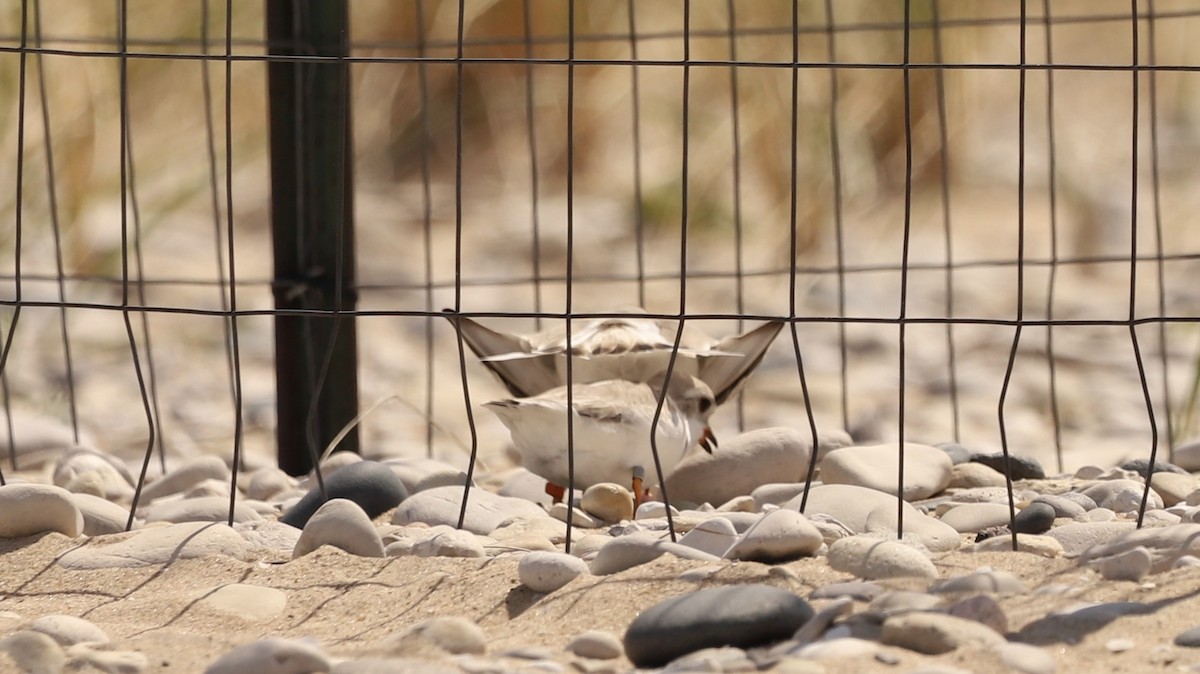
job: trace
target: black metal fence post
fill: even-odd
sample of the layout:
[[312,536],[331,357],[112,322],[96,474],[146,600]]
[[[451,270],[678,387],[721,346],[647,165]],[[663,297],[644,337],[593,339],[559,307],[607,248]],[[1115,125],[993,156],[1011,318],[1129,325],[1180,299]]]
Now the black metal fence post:
[[[268,66],[275,305],[278,310],[317,310],[340,312],[329,315],[275,317],[278,466],[295,476],[311,469],[314,457],[357,413],[356,328],[353,314],[345,314],[356,306],[352,186],[352,145],[348,63],[337,58],[349,55],[349,27],[347,3],[343,0],[266,0],[269,55],[303,57],[295,60],[273,60]],[[353,451],[360,449],[356,430],[343,439],[338,448]],[[316,56],[332,59],[322,62],[302,58]]]

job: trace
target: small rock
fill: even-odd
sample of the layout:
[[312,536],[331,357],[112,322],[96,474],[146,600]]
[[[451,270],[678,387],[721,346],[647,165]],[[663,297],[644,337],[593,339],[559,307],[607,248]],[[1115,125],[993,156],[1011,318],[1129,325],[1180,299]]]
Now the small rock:
[[609,660],[621,657],[624,652],[621,642],[618,638],[609,632],[596,630],[589,630],[573,637],[566,647],[567,651],[579,657],[601,660]]
[[[1033,503],[1041,503],[1049,506],[1054,510],[1056,518],[1069,518],[1074,519],[1082,517],[1086,512],[1085,507],[1076,501],[1061,495],[1040,495],[1033,500]],[[1084,497],[1091,503],[1091,507],[1094,508],[1095,504],[1090,498]]]
[[71,500],[80,511],[83,517],[84,524],[82,533],[89,536],[117,533],[124,531],[129,521],[129,512],[123,507],[104,498],[90,494],[72,493]]
[[37,619],[31,624],[29,629],[50,636],[55,642],[64,647],[84,642],[101,644],[109,642],[109,637],[102,629],[90,621],[70,615],[48,615]]
[[936,578],[937,572],[931,560],[923,553],[902,543],[863,536],[854,536],[836,541],[828,548],[827,559],[831,568],[865,579],[879,579],[903,577]]
[[147,658],[143,654],[133,651],[116,651],[103,648],[94,648],[92,644],[85,642],[72,645],[66,649],[66,654],[70,659],[72,668],[82,668],[90,666],[111,674],[136,674],[144,670],[148,664]]
[[236,647],[210,664],[204,674],[302,674],[328,672],[332,669],[332,663],[317,644],[307,640],[293,640],[270,637]]
[[960,533],[976,533],[986,529],[1001,526],[1006,526],[1010,520],[1010,510],[1006,504],[992,503],[968,503],[953,507],[940,518],[943,523],[952,527]]
[[[144,510],[145,522],[167,522],[171,523],[192,522],[227,522],[229,517],[230,501],[228,497],[209,496],[168,501],[164,500],[153,503]],[[236,503],[233,508],[234,523],[243,523],[263,519],[258,513],[243,503]]]
[[[1014,481],[1019,480],[1040,480],[1046,478],[1046,473],[1038,461],[1032,458],[1016,456],[1010,454],[1007,461],[1008,473]],[[972,462],[980,463],[1004,474],[1006,462],[1004,454],[1002,452],[987,454],[974,454],[971,458]]]
[[481,558],[486,556],[486,551],[478,538],[469,531],[455,529],[444,525],[437,525],[435,533],[415,542],[410,551],[414,556],[425,557]]
[[774,564],[814,554],[823,544],[821,533],[800,513],[785,509],[779,509],[765,514],[760,520],[742,535],[741,539],[725,553],[725,558]]
[[649,562],[668,552],[680,558],[707,561],[717,561],[718,557],[681,544],[657,538],[653,533],[638,533],[618,537],[610,540],[598,550],[590,566],[591,574],[596,575],[608,575]]
[[1109,580],[1139,581],[1149,573],[1154,561],[1151,552],[1145,547],[1137,546],[1098,561],[1099,570],[1102,577]]
[[0,652],[6,652],[14,663],[24,672],[30,674],[59,674],[67,662],[66,654],[54,639],[43,633],[30,630],[22,630],[0,639]]
[[862,581],[848,581],[850,582],[834,583],[816,588],[809,597],[813,599],[836,599],[842,597],[849,597],[859,601],[870,601],[881,594],[884,590],[882,586],[875,583]]
[[834,622],[838,619],[850,615],[853,611],[854,599],[843,597],[830,602],[819,608],[814,615],[799,629],[791,636],[791,641],[801,644],[810,643],[822,637]]
[[[325,496],[315,484],[297,504],[280,517],[280,521],[300,529],[304,528],[308,520],[327,499],[345,499],[355,502],[371,520],[404,501],[407,496],[404,486],[392,470],[384,464],[373,461],[357,461],[334,472],[324,479]],[[341,454],[356,456],[349,452],[338,452],[334,456]],[[441,489],[456,490],[450,486]],[[432,524],[449,522],[429,522]],[[462,492],[458,489],[459,499]]]
[[1040,534],[1050,530],[1057,516],[1055,508],[1045,503],[1033,502],[1018,512],[1012,525],[1013,529],[1019,534]]
[[933,609],[941,603],[941,599],[934,595],[922,592],[900,591],[892,591],[881,595],[871,601],[868,610],[872,615],[885,617],[913,612],[925,612]]
[[1095,544],[1111,539],[1120,534],[1135,529],[1135,523],[1128,521],[1118,522],[1079,522],[1067,524],[1051,529],[1046,535],[1058,541],[1062,546],[1066,555],[1070,557],[1077,556]]
[[[1123,479],[1101,481],[1086,489],[1082,493],[1096,502],[1099,507],[1108,508],[1116,512],[1131,512],[1138,509],[1144,493],[1144,485],[1139,481]],[[1161,498],[1151,490],[1147,508],[1162,508],[1163,504]]]
[[73,502],[71,493],[61,487],[37,484],[21,484],[11,483],[0,487],[0,512],[5,513],[0,519],[0,538],[17,538],[49,532],[58,532],[72,538],[79,536],[84,530],[83,515]]
[[955,488],[959,489],[968,488],[999,487],[1006,487],[1005,475],[990,467],[980,463],[968,462],[969,463],[956,464],[953,469],[951,478],[948,488]]
[[57,559],[59,565],[71,569],[128,568],[167,564],[178,560],[221,554],[244,560],[246,551],[246,542],[235,530],[221,523],[188,522],[144,529],[125,539],[102,546],[84,546],[68,550]]
[[[877,533],[894,537],[896,533],[898,504],[903,512],[904,536],[914,535],[929,551],[939,552],[957,549],[961,543],[959,533],[944,523],[921,513],[907,501],[898,502],[896,497],[879,491],[852,485],[823,484],[812,488],[804,515],[815,522],[818,515],[827,515],[857,534]],[[800,500],[798,496],[782,507],[799,511]]]
[[750,493],[756,504],[756,510],[761,510],[766,506],[780,506],[795,498],[802,496],[806,485],[802,482],[796,483],[767,483],[756,488]]
[[518,565],[518,577],[522,584],[539,593],[552,593],[576,578],[589,573],[587,564],[579,558],[569,554],[554,552],[530,552],[523,556]]
[[[1143,480],[1148,477],[1150,469],[1150,463],[1148,459],[1132,459],[1121,464],[1120,468],[1124,470],[1135,472],[1141,476]],[[1157,460],[1154,465],[1154,473],[1189,475],[1188,471],[1174,464],[1160,460]]]
[[787,591],[764,585],[736,585],[704,589],[669,599],[647,609],[637,616],[629,626],[623,639],[626,655],[637,667],[659,667],[681,656],[701,649],[728,646],[747,648],[787,639],[814,615],[813,609],[802,599]]
[[1159,496],[1164,506],[1168,507],[1185,502],[1188,496],[1200,488],[1200,479],[1186,473],[1182,474],[1171,472],[1155,472],[1151,484],[1152,488]]
[[586,489],[583,494],[580,503],[582,509],[589,514],[607,522],[616,522],[633,519],[633,495],[627,487],[613,483],[598,483]]
[[76,493],[86,493],[112,501],[127,501],[133,495],[134,487],[133,478],[124,464],[117,459],[99,451],[81,447],[74,447],[63,454],[55,464],[52,481],[54,485],[59,486]]
[[307,522],[293,552],[293,560],[301,557],[324,545],[331,545],[352,554],[365,557],[384,557],[384,549],[381,539],[367,514],[353,501],[337,498],[325,502]]
[[1185,443],[1176,446],[1172,459],[1172,463],[1189,472],[1200,471],[1200,439],[1193,439]]
[[425,621],[414,626],[397,637],[399,641],[415,638],[432,643],[445,652],[453,654],[483,654],[486,650],[487,638],[482,629],[475,623],[465,618],[457,617],[437,617]]
[[578,527],[584,529],[594,529],[602,527],[604,523],[577,507],[568,508],[565,503],[560,502],[550,505],[547,511],[550,516],[561,522],[566,523],[569,515],[572,527]]
[[987,594],[979,594],[967,598],[950,605],[945,612],[950,615],[971,620],[987,626],[1002,635],[1008,632],[1009,625],[1006,613],[997,600]]
[[[641,520],[664,518],[667,516],[668,506],[664,503],[660,501],[648,501],[641,504],[635,512],[634,519]],[[669,506],[670,512],[673,518],[679,518],[680,512],[673,506]]]
[[[541,506],[526,500],[500,496],[480,488],[471,488],[468,492],[466,514],[462,528],[477,534],[487,535],[513,517],[548,518]],[[462,487],[438,487],[412,495],[397,507],[391,523],[403,525],[418,522],[434,525],[441,524],[457,527],[464,491]]]
[[1080,564],[1088,564],[1106,557],[1111,557],[1138,547],[1143,547],[1151,554],[1153,561],[1151,572],[1158,573],[1169,569],[1176,559],[1183,555],[1200,552],[1200,524],[1188,523],[1157,528],[1128,531],[1119,534],[1109,540],[1094,545],[1086,549],[1079,559]]
[[268,466],[254,471],[250,476],[246,489],[247,496],[252,499],[261,500],[267,500],[292,488],[295,484],[293,479],[283,471],[273,466]]
[[1004,637],[985,625],[969,620],[949,615],[930,613],[909,613],[888,618],[884,621],[881,642],[885,644],[897,646],[921,653],[935,655],[951,652],[963,645],[975,645],[999,650],[1006,642]]
[[1042,648],[1027,644],[1013,642],[1004,644],[997,649],[1003,663],[1011,669],[1022,674],[1053,674],[1056,670],[1056,664],[1054,658]]
[[878,643],[858,638],[848,637],[812,643],[806,645],[796,651],[795,655],[800,658],[819,661],[835,661],[873,656],[881,649]]
[[[1056,558],[1065,555],[1062,544],[1055,539],[1048,536],[1041,535],[1019,534],[1017,537],[1018,545],[1017,551],[1036,555],[1047,558]],[[1011,536],[1005,535],[984,540],[975,544],[971,550],[977,552],[995,552],[1011,550]]]
[[750,659],[745,650],[736,647],[725,646],[701,649],[681,656],[672,662],[662,670],[664,674],[680,674],[696,672],[743,672],[754,671],[758,668],[754,661]]
[[1194,627],[1178,634],[1174,639],[1173,643],[1178,646],[1190,648],[1200,648],[1200,627]]
[[1135,644],[1132,640],[1124,638],[1115,638],[1108,640],[1105,644],[1105,649],[1112,653],[1119,653],[1134,649]]
[[946,453],[955,466],[965,464],[969,462],[973,453],[967,448],[960,444],[953,442],[941,442],[934,445],[936,447]]
[[733,512],[756,513],[760,510],[753,496],[745,495],[741,495],[727,501],[716,508],[716,512]]
[[[831,451],[821,462],[821,476],[824,484],[842,484],[864,487],[895,496],[897,492],[896,476],[900,467],[900,446],[894,442],[880,445],[847,447]],[[924,499],[939,493],[947,487],[950,481],[953,465],[948,456],[942,451],[934,447],[913,443],[904,443],[904,479],[903,498],[908,501]]]
[[726,517],[713,517],[702,522],[678,540],[679,544],[694,548],[718,557],[723,557],[738,540],[738,534],[734,526]]

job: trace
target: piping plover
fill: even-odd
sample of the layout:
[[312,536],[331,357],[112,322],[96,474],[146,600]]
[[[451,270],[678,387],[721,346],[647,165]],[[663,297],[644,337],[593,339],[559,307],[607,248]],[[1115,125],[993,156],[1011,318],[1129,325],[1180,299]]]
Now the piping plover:
[[[582,489],[604,482],[632,485],[636,502],[640,504],[643,494],[641,483],[644,474],[656,475],[650,433],[659,394],[666,380],[666,372],[659,372],[644,383],[618,379],[574,385],[571,390],[574,412],[574,487]],[[547,492],[560,501],[569,482],[567,424],[567,386],[561,386],[536,396],[494,401],[485,404],[509,429],[523,466],[548,480]],[[669,473],[688,452],[698,445],[711,452],[717,441],[706,423],[716,405],[712,390],[702,381],[690,375],[672,372],[656,433],[657,448],[664,475]]]
[[[515,397],[534,396],[567,384],[566,353],[572,354],[572,382],[582,384],[618,379],[645,383],[654,373],[665,370],[674,344],[676,329],[675,322],[631,316],[588,320],[574,330],[568,347],[564,326],[558,326],[527,336],[494,331],[468,318],[459,318],[464,341]],[[745,333],[718,340],[688,325],[684,327],[674,371],[699,378],[710,388],[718,406],[735,395],[758,364],[783,325],[783,321],[772,321]],[[632,314],[645,313],[640,308],[624,310]]]

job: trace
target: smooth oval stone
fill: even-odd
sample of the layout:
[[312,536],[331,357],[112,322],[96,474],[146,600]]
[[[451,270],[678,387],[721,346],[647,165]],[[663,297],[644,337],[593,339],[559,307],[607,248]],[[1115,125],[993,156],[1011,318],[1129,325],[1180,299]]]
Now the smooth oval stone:
[[633,495],[627,487],[613,483],[598,483],[586,489],[583,494],[580,504],[581,508],[589,514],[607,522],[616,522],[632,519],[634,512],[634,500]]
[[941,603],[941,598],[925,592],[899,591],[891,591],[880,595],[871,601],[868,608],[869,613],[875,616],[884,617],[912,612],[931,611]]
[[123,507],[101,497],[90,494],[72,493],[71,500],[81,512],[84,521],[83,534],[91,536],[123,532],[129,521],[129,512]]
[[51,532],[58,532],[72,538],[79,536],[84,530],[83,515],[73,502],[71,493],[61,487],[37,484],[15,484],[11,483],[0,487],[0,530],[0,538],[16,538]]
[[1101,559],[1098,564],[1101,576],[1106,579],[1113,580],[1139,581],[1151,571],[1153,561],[1153,557],[1149,550],[1141,546],[1137,546],[1114,555]]
[[579,634],[572,638],[566,647],[567,651],[577,656],[590,659],[607,660],[619,658],[624,652],[621,642],[616,636],[609,632],[597,630],[590,630]]
[[980,463],[968,462],[954,465],[948,488],[1004,487],[1006,483],[1005,476],[992,468]]
[[982,453],[972,455],[971,461],[983,464],[1003,474],[1007,463],[1009,474],[1013,480],[1040,480],[1046,477],[1045,471],[1038,461],[1032,458],[1013,455],[1009,455],[1006,463],[1005,455],[1001,452],[986,454]]
[[796,657],[818,661],[835,661],[856,658],[863,658],[874,655],[880,650],[880,646],[876,642],[854,637],[846,637],[811,643],[804,646],[795,652]]
[[961,465],[969,462],[973,453],[971,450],[955,442],[941,442],[934,445],[934,446],[946,453],[954,465]]
[[811,433],[804,433],[792,428],[777,427],[749,431],[721,444],[720,448],[712,453],[697,452],[683,459],[666,479],[666,491],[672,501],[683,500],[699,503],[723,503],[737,496],[748,494],[761,485],[774,482],[802,482],[807,472],[812,450]]
[[1018,511],[1011,528],[1019,534],[1041,534],[1051,529],[1057,516],[1056,510],[1048,504],[1037,502],[1033,502]]
[[679,544],[694,548],[718,557],[723,557],[738,540],[738,532],[732,523],[724,517],[713,517],[702,522],[678,540]]
[[[898,500],[895,496],[858,486],[825,484],[811,488],[805,514],[811,520],[815,520],[818,514],[828,515],[857,534],[879,533],[895,536],[896,532]],[[951,527],[922,513],[906,501],[901,501],[898,506],[904,510],[903,536],[913,535],[928,549],[935,552],[954,550],[960,546],[960,534]],[[782,507],[799,511],[800,497],[796,497]]]
[[[522,499],[501,496],[479,488],[471,488],[468,496],[466,514],[462,528],[477,534],[487,535],[507,521],[515,517],[544,518],[550,519],[544,510],[536,504]],[[397,507],[391,523],[401,525],[422,522],[432,525],[442,524],[457,526],[464,491],[463,487],[439,487],[412,495]]]
[[55,674],[62,671],[67,662],[67,658],[59,644],[46,634],[31,630],[21,630],[0,639],[0,651],[7,652],[12,661],[19,667],[21,672],[32,674]]
[[128,568],[166,564],[179,560],[220,554],[240,559],[245,559],[246,542],[236,531],[222,523],[189,522],[141,529],[129,538],[101,546],[85,546],[69,550],[58,558],[58,563],[66,569]]
[[294,640],[269,637],[236,647],[213,662],[206,668],[204,674],[304,674],[331,671],[332,663],[317,644],[304,640]]
[[1174,644],[1178,646],[1189,648],[1200,648],[1200,626],[1191,628],[1180,633],[1174,639]]
[[935,583],[930,588],[931,593],[987,592],[1009,594],[1019,594],[1027,591],[1025,585],[1011,573],[1000,570],[985,570],[951,578]]
[[[1101,481],[1086,489],[1082,493],[1095,501],[1099,507],[1112,509],[1117,512],[1129,512],[1136,509],[1139,504],[1144,493],[1144,484],[1135,480],[1118,479]],[[1163,508],[1161,498],[1151,489],[1148,509]]]
[[1012,670],[1024,674],[1053,674],[1056,670],[1056,664],[1054,658],[1045,650],[1033,645],[1015,642],[1005,644],[998,649],[1002,662]]
[[246,487],[247,497],[258,500],[267,500],[292,488],[296,482],[288,474],[276,467],[270,466],[256,470],[251,474]]
[[[1056,558],[1064,555],[1063,545],[1051,537],[1043,535],[1018,534],[1018,551],[1049,558]],[[987,539],[976,543],[971,549],[976,552],[1002,552],[1011,551],[1011,536],[1005,535]]]
[[1152,488],[1159,496],[1164,506],[1169,507],[1186,501],[1187,497],[1200,488],[1200,479],[1186,473],[1180,474],[1172,472],[1155,472],[1151,484]]
[[1007,615],[998,601],[990,595],[984,594],[976,594],[956,602],[947,607],[945,612],[950,615],[974,621],[985,625],[1002,635],[1008,632],[1009,624]]
[[[1073,519],[1081,517],[1085,515],[1086,511],[1084,507],[1076,501],[1060,495],[1042,495],[1034,498],[1033,503],[1041,503],[1050,506],[1054,511],[1056,517],[1069,518]],[[1094,501],[1091,507],[1095,507]]]
[[[1138,473],[1145,480],[1150,473],[1150,463],[1148,459],[1131,459],[1120,465],[1121,469]],[[1189,475],[1188,471],[1174,464],[1160,460],[1156,460],[1154,466],[1154,474],[1167,473],[1185,475]]]
[[88,493],[110,500],[128,500],[134,492],[133,480],[124,464],[118,460],[102,452],[82,447],[76,447],[66,452],[56,463],[53,475],[53,484],[78,493]]
[[518,577],[522,584],[539,593],[552,593],[576,578],[589,572],[587,564],[579,558],[569,554],[554,552],[530,552],[523,556],[518,565]]
[[725,554],[725,558],[774,564],[812,555],[824,544],[820,531],[798,512],[785,509],[779,509],[767,513],[743,535]]
[[1134,529],[1137,524],[1129,521],[1117,522],[1075,522],[1052,528],[1046,535],[1058,541],[1062,546],[1065,554],[1069,557],[1079,555],[1092,546]]
[[[228,522],[230,503],[229,497],[213,496],[202,497],[153,503],[139,514],[144,514],[146,522],[167,522],[171,523],[192,522]],[[243,503],[235,503],[233,510],[233,522],[238,523],[257,521],[263,519],[258,513]]]
[[312,516],[306,524],[297,542],[292,555],[293,559],[301,557],[324,545],[330,545],[354,555],[365,557],[384,557],[384,546],[370,518],[355,502],[345,499],[331,499],[323,504]]
[[[338,498],[353,501],[372,519],[401,503],[407,496],[407,490],[389,467],[376,461],[357,461],[338,470],[325,478],[325,498],[316,485],[294,506],[279,519],[286,524],[303,529],[308,520],[326,500]],[[348,451],[337,454],[350,454]]]
[[429,619],[415,625],[392,641],[398,652],[406,652],[405,643],[414,639],[431,643],[447,653],[456,654],[481,654],[486,652],[487,640],[485,632],[474,622],[465,618],[454,616],[443,616]]
[[781,506],[794,498],[801,496],[805,488],[805,483],[770,483],[759,486],[751,492],[751,496],[754,500],[758,510],[762,510],[764,506],[770,505]]
[[[895,496],[898,488],[896,481],[900,465],[900,447],[896,442],[878,445],[846,447],[832,451],[821,461],[821,477],[825,484],[843,484],[860,486]],[[950,459],[943,451],[931,446],[914,443],[904,443],[904,478],[903,497],[907,502],[928,498],[943,491],[949,484],[953,470],[953,465]]]
[[230,470],[221,458],[211,455],[193,459],[170,471],[158,479],[144,486],[141,497],[141,502],[146,503],[165,496],[182,492],[207,479],[230,481]]
[[659,667],[681,656],[706,648],[729,646],[748,648],[786,639],[813,617],[814,611],[808,603],[790,592],[766,585],[738,585],[703,589],[663,601],[643,611],[630,624],[623,638],[626,656],[638,667]]
[[440,525],[434,529],[443,529],[414,543],[411,549],[411,554],[422,557],[442,557],[475,558],[485,557],[486,553],[483,546],[475,535],[468,531],[455,529],[444,525]]
[[854,536],[836,541],[829,546],[827,560],[831,568],[868,580],[904,577],[936,578],[937,571],[931,560],[920,551],[901,543],[865,536]]
[[887,618],[884,622],[880,641],[885,644],[897,646],[921,653],[936,655],[951,652],[964,645],[975,645],[995,650],[1006,643],[1004,637],[985,625],[966,619],[944,614],[928,613],[908,613]]
[[29,629],[45,634],[53,639],[62,646],[69,646],[79,643],[109,643],[109,637],[100,627],[89,621],[78,617],[67,615],[46,615],[32,622]]
[[[464,483],[465,475],[455,467],[441,461],[425,457],[401,457],[397,458],[389,458],[383,461],[402,482],[408,494],[415,494],[421,486],[431,488],[448,485],[435,483],[444,478],[432,477],[437,475],[446,476],[455,474],[460,476],[455,484],[461,489]],[[545,478],[536,478],[540,482],[539,489],[545,488]],[[550,497],[546,496],[547,502]]]

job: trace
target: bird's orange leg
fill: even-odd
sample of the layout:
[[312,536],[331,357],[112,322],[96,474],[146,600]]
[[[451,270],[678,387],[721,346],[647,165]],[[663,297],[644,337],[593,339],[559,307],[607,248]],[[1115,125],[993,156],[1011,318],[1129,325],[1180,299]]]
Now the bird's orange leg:
[[545,493],[551,496],[555,504],[563,502],[565,495],[565,488],[547,481],[545,488]]

